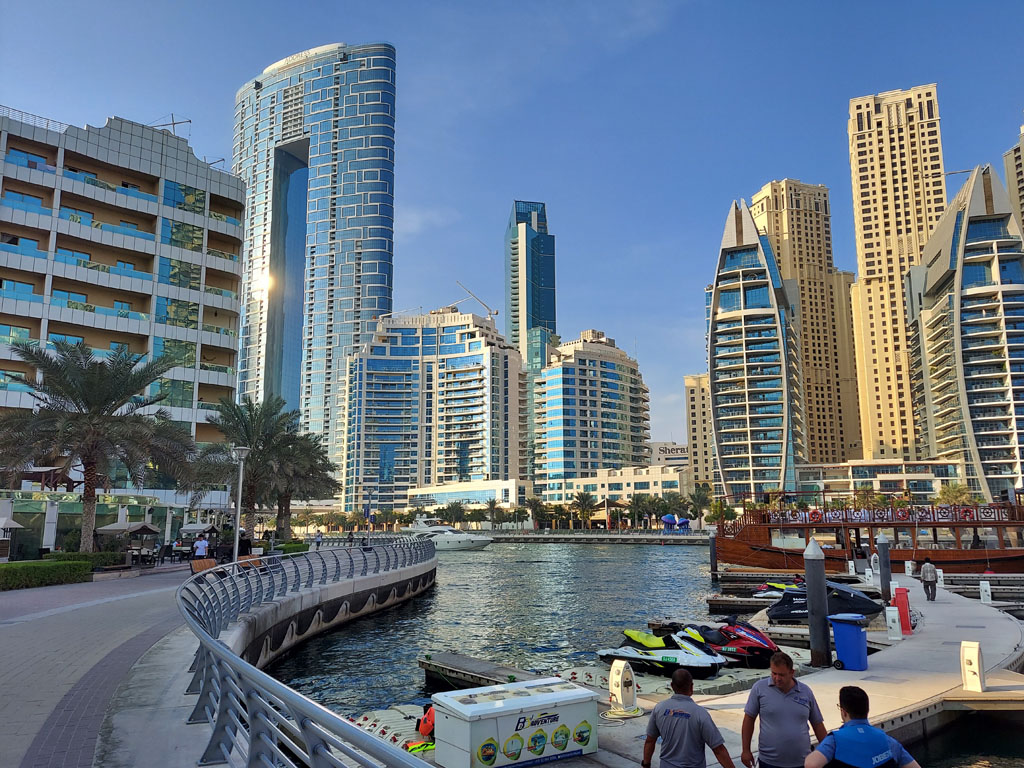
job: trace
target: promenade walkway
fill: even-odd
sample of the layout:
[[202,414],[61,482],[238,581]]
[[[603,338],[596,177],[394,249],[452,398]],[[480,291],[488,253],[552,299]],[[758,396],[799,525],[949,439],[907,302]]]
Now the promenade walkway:
[[0,768],[87,768],[93,764],[97,738],[112,696],[138,659],[156,642],[183,623],[174,601],[174,591],[187,575],[187,571],[177,570],[135,578],[0,592]]

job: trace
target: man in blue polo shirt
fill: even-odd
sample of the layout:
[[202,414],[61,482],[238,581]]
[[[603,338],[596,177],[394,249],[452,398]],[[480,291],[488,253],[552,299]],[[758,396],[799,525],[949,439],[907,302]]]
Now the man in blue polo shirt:
[[918,764],[899,742],[868,723],[869,699],[865,690],[855,686],[847,686],[840,689],[839,700],[843,726],[827,735],[819,744],[816,750],[808,755],[804,763],[804,768],[824,768],[828,765],[843,768],[921,768]]
[[748,768],[753,768],[754,762],[751,746],[755,720],[759,718],[758,761],[760,768],[802,768],[804,760],[811,750],[808,729],[809,722],[819,742],[827,735],[820,709],[810,688],[796,679],[792,658],[783,652],[776,652],[770,659],[770,677],[757,681],[752,688],[745,706],[741,732],[741,762]]

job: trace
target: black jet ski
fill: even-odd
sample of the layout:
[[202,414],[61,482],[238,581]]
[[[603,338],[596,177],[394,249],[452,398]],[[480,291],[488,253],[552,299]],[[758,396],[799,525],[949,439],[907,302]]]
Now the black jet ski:
[[[829,614],[848,613],[862,614],[870,618],[882,611],[884,606],[874,601],[861,592],[839,583],[826,581],[828,603],[827,608]],[[779,600],[767,609],[767,617],[773,623],[806,623],[808,612],[806,587],[799,589],[787,589]]]
[[705,679],[713,676],[727,664],[727,659],[711,650],[703,643],[688,636],[676,634],[662,637],[636,630],[624,630],[626,638],[619,648],[598,650],[597,655],[608,664],[620,659],[628,661],[634,670],[669,676],[677,669],[682,668],[689,670],[695,679]]

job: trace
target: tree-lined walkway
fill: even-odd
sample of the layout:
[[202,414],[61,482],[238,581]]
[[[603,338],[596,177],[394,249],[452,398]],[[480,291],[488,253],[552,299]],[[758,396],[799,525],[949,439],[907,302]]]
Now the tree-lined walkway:
[[174,601],[174,591],[188,573],[179,571],[137,578],[0,592],[0,745],[0,768],[87,767],[92,765],[97,736],[111,697],[134,663],[157,641],[183,623]]

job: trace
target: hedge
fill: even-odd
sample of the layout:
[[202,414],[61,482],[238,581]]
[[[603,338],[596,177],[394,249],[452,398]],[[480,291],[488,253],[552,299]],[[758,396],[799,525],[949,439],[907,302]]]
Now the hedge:
[[92,566],[88,561],[70,560],[44,561],[22,561],[4,564],[0,564],[0,591],[90,581]]
[[284,554],[289,554],[309,551],[309,545],[310,544],[298,541],[291,541],[277,545],[277,548],[282,550]]
[[120,552],[57,552],[44,555],[43,560],[62,561],[82,561],[91,563],[91,569],[113,566],[123,566],[125,562],[125,554]]

